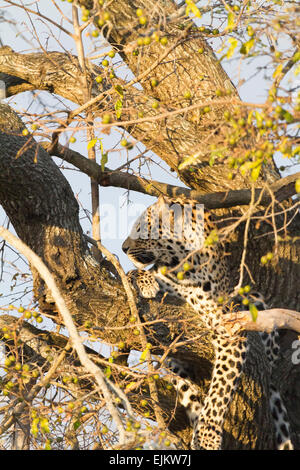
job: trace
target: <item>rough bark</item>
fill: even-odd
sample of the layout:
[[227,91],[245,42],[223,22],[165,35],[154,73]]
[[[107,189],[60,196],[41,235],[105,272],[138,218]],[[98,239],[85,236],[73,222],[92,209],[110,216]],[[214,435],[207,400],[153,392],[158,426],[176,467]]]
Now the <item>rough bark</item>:
[[[79,224],[77,204],[66,181],[44,149],[36,145],[30,138],[10,133],[2,125],[0,137],[1,142],[1,201],[19,236],[40,256],[55,275],[67,303],[79,324],[86,320],[92,320],[93,324],[103,328],[103,338],[113,344],[122,339],[138,349],[140,345],[132,333],[132,329],[110,330],[110,326],[127,327],[130,314],[123,287],[106,272],[93,264],[87,253],[87,246]],[[251,354],[241,388],[232,404],[232,411],[226,426],[228,434],[227,448],[273,448],[272,428],[268,406],[261,403],[268,395],[265,368],[261,362],[262,355],[257,353],[254,339],[254,347]],[[166,323],[158,324],[153,333],[149,332],[149,339],[156,345],[155,352],[163,352],[162,347],[170,344],[171,338],[180,332],[179,311],[189,326],[185,337],[195,336],[197,332],[195,325],[194,312],[190,312],[194,322],[188,322],[188,314],[186,309],[172,306],[167,303],[163,307],[156,301],[143,303],[140,310],[143,319],[149,320],[160,318],[169,319],[171,331]],[[208,377],[210,368],[207,357],[212,358],[211,354],[203,358],[203,351],[209,351],[209,340],[204,339],[204,343],[195,342],[177,352],[179,357],[188,356],[198,368],[199,377]],[[55,311],[55,307],[37,276],[35,276],[35,293],[43,310],[48,312]],[[186,420],[179,417],[170,427],[186,442],[189,434]],[[8,122],[13,126],[15,116],[7,105],[1,105],[2,122]],[[249,419],[245,420],[244,412],[248,409],[246,401],[250,399],[249,410]],[[257,432],[263,422],[265,426]],[[208,382],[204,383],[204,392]]]
[[[113,344],[123,340],[132,347],[140,349],[140,342],[127,327],[130,314],[125,291],[119,281],[107,271],[94,263],[89,251],[79,223],[77,203],[67,182],[45,150],[32,139],[21,135],[22,124],[7,105],[0,105],[0,200],[21,239],[31,247],[43,260],[54,275],[70,310],[79,324],[89,320],[102,331],[103,339]],[[242,382],[231,405],[226,422],[225,449],[274,449],[273,427],[268,404],[269,377],[263,351],[255,333],[250,333],[249,337],[252,345]],[[210,100],[215,89],[224,86],[228,78],[216,60],[210,48],[204,43],[206,53],[199,56],[192,53],[203,44],[203,39],[185,35],[173,25],[168,33],[171,38],[168,66],[156,66],[154,76],[162,81],[154,95],[147,81],[143,82],[145,92],[167,104],[166,111],[172,110],[186,87],[194,86],[196,78],[189,70],[209,71],[207,81],[197,83],[199,101]],[[269,224],[261,222],[259,227],[252,226],[248,246],[247,265],[261,291],[272,306],[300,310],[299,277],[300,242],[292,239],[299,233],[299,216],[290,225],[288,230],[291,238],[279,244],[278,258],[266,268],[258,263],[260,256],[271,250],[274,244],[273,235],[260,236],[272,231]],[[169,298],[162,305],[159,300],[139,303],[139,309],[142,320],[165,319],[146,330],[156,353],[163,353],[178,333],[183,333],[183,339],[201,336],[201,341],[191,341],[187,345],[178,347],[175,356],[189,358],[194,365],[203,395],[207,389],[213,356],[208,333],[192,310],[176,304]],[[45,89],[84,105],[79,78],[80,72],[77,59],[64,54],[52,53],[44,56],[40,54],[23,55],[14,53],[8,49],[1,50],[0,65],[1,79],[10,81],[9,93],[31,89]],[[193,153],[195,148],[203,148],[214,131],[204,119],[196,123],[188,115],[177,114],[162,122],[145,120],[137,125],[123,125],[137,138],[154,150],[176,171],[183,155]],[[118,24],[118,29],[108,37],[137,75],[147,70],[156,60],[161,52],[158,45],[151,46],[151,53],[135,58],[121,45],[137,38],[137,30],[131,27],[135,10],[140,2],[112,2],[113,22]],[[298,392],[299,374],[298,367],[292,364],[290,343],[295,337],[291,334],[283,334],[283,357],[277,372],[277,381],[287,401],[287,407],[293,423],[295,443],[299,448],[300,408],[295,402]],[[228,187],[241,189],[249,184],[240,177],[229,183],[224,176],[223,168],[208,166],[207,154],[203,151],[203,158],[193,173],[179,172],[181,179],[192,187],[207,192]],[[243,244],[243,230],[241,225],[233,236],[227,250],[230,255],[233,283],[237,279]],[[43,311],[55,314],[55,305],[37,274],[33,271],[35,294]],[[179,409],[169,427],[188,445],[191,432],[184,413]],[[160,388],[162,406],[169,413],[174,406],[174,395],[164,389],[163,384]],[[135,90],[134,99],[140,109],[150,111],[144,94]],[[261,177],[272,183],[278,178],[272,165]],[[168,15],[174,12],[174,5],[167,1],[163,4]],[[180,79],[174,87],[174,63],[177,63]],[[13,73],[19,78],[15,82],[10,78]],[[99,93],[99,89],[93,88],[94,97]],[[90,69],[91,77],[99,71]],[[188,67],[182,67],[181,56]],[[132,118],[127,110],[123,115]],[[231,84],[233,96],[238,98]],[[219,113],[217,106],[213,113]]]
[[[142,0],[114,1],[110,6],[112,28],[107,29],[106,39],[116,48],[137,77],[143,77],[140,81],[146,94],[154,96],[161,103],[163,110],[172,111],[177,107],[187,107],[182,98],[187,90],[192,92],[192,105],[211,104],[211,112],[206,116],[198,109],[186,112],[179,120],[177,116],[168,118],[161,123],[159,133],[167,129],[167,140],[160,138],[155,151],[173,168],[177,171],[181,179],[189,186],[203,192],[214,192],[230,188],[246,187],[250,184],[240,174],[233,182],[225,181],[222,164],[209,165],[210,153],[208,149],[212,140],[216,145],[223,140],[220,123],[224,122],[223,115],[224,109],[232,110],[235,105],[241,104],[237,91],[230,79],[217,59],[211,47],[191,21],[186,23],[182,31],[182,18],[176,18],[177,6],[172,0],[166,0],[155,6],[150,2],[147,6]],[[138,37],[145,35],[136,18],[136,8],[142,8],[145,14],[169,41],[165,49],[159,42],[153,41],[151,45],[140,50],[137,58],[131,53]],[[199,161],[186,170],[178,171],[178,165],[187,157],[196,153],[200,154]],[[265,181],[273,181],[279,176],[271,162],[263,177]],[[217,89],[230,91],[230,97],[221,99],[219,105],[215,93]],[[159,85],[153,90],[151,83],[152,78],[157,79]],[[204,52],[199,55],[198,50],[203,48]]]
[[[95,116],[103,114],[103,107],[114,112],[114,96],[118,95],[111,86],[121,85],[125,92],[122,120],[117,123],[126,129],[136,140],[141,141],[148,149],[157,153],[179,176],[185,184],[204,193],[249,187],[249,179],[239,174],[232,181],[226,180],[222,162],[215,164],[212,168],[209,164],[211,154],[208,148],[212,139],[217,145],[219,133],[221,142],[224,137],[221,129],[224,124],[222,114],[227,104],[229,108],[241,102],[237,96],[221,99],[219,105],[214,94],[216,89],[220,88],[228,79],[208,45],[203,67],[207,69],[206,75],[215,79],[214,83],[205,81],[205,91],[201,79],[199,84],[194,77],[189,77],[190,70],[199,70],[199,57],[195,52],[203,42],[188,36],[183,42],[188,42],[187,46],[181,45],[181,40],[171,53],[166,65],[171,64],[173,74],[165,68],[165,61],[159,68],[161,75],[156,77],[161,83],[154,92],[148,83],[141,81],[145,90],[141,92],[117,78],[110,83],[104,80],[101,89],[102,99],[90,106]],[[10,74],[16,75],[32,87],[56,93],[81,105],[85,103],[82,80],[75,78],[82,76],[78,61],[75,57],[60,53],[53,52],[46,54],[37,53],[24,55],[13,52],[8,46],[0,49],[0,78],[8,83],[8,93],[17,91],[9,86],[11,82]],[[182,69],[183,77],[179,77],[179,83],[185,83],[186,89],[193,89],[195,94],[193,101],[194,111],[184,111],[187,103],[172,102],[171,96],[183,96],[184,92],[172,83],[181,69],[182,57],[185,57],[185,65]],[[103,71],[87,62],[88,80],[91,87],[91,96],[96,99],[99,94],[99,89],[94,80],[97,75]],[[270,160],[258,181],[271,183],[280,177]],[[184,159],[195,154],[199,152],[199,160],[182,171],[178,167]],[[212,106],[213,113],[207,118],[200,113],[199,108],[210,102]],[[161,51],[157,51],[141,62],[147,64],[158,61]],[[151,108],[154,97],[166,104],[158,111]],[[126,59],[131,67],[131,53]],[[196,119],[194,114],[198,112],[201,116]],[[170,96],[169,81],[173,92]],[[190,79],[187,85],[186,73]],[[211,86],[211,94],[207,95]],[[160,117],[161,112],[166,118]],[[139,118],[139,113],[145,117]],[[244,145],[249,145],[248,139]],[[183,53],[182,47],[187,48]],[[176,63],[176,76],[174,69]],[[167,105],[170,99],[171,104]]]

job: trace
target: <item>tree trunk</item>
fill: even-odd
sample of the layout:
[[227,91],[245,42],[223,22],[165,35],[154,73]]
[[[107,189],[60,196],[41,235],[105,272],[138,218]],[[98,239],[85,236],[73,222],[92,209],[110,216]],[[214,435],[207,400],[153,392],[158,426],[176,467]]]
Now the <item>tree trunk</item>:
[[[141,349],[141,345],[128,326],[130,311],[123,285],[106,269],[96,264],[90,253],[79,222],[78,205],[66,180],[45,150],[30,137],[21,136],[22,124],[7,105],[0,104],[0,200],[19,237],[39,255],[54,275],[70,310],[79,325],[89,320],[101,329],[103,340],[116,345],[121,339],[132,348]],[[208,118],[188,112],[167,117],[164,121],[142,121],[136,125],[119,122],[136,138],[151,148],[177,172],[184,183],[203,192],[248,187],[250,183],[239,175],[232,183],[226,179],[223,164],[211,167],[208,163],[207,142],[215,133],[214,120],[220,121],[223,104],[213,107],[213,114]],[[204,40],[188,30],[183,32],[172,23],[168,31],[170,50],[164,63],[155,67],[151,75],[159,80],[160,84],[154,92],[146,79],[141,81],[145,91],[141,93],[135,89],[128,97],[128,110],[124,109],[123,119],[136,119],[138,109],[156,114],[147,103],[154,98],[159,99],[167,111],[173,111],[185,90],[197,88],[195,103],[211,101],[217,88],[230,88],[232,93],[230,100],[238,99],[235,89]],[[249,333],[251,348],[242,381],[231,404],[226,421],[225,449],[274,449],[274,431],[268,403],[269,379],[264,353],[256,333]],[[295,216],[287,231],[291,238],[280,242],[277,255],[267,268],[259,263],[260,256],[273,249],[274,242],[273,235],[260,237],[272,228],[266,221],[258,227],[251,223],[246,263],[259,289],[266,297],[271,306],[300,309],[299,276],[300,242],[292,238],[299,232],[299,216]],[[201,334],[202,338],[179,347],[171,354],[190,359],[193,363],[202,393],[207,392],[213,355],[208,333],[203,327],[199,318],[195,323],[195,312],[166,298],[162,305],[158,300],[139,302],[139,312],[144,321],[162,318],[169,320],[146,327],[149,340],[154,344],[153,353],[162,354],[176,336],[183,333],[183,339],[194,338]],[[42,54],[20,55],[4,47],[0,53],[0,77],[13,85],[9,89],[11,94],[28,89],[46,89],[76,102],[80,105],[84,104],[80,86],[78,61],[63,54]],[[141,2],[112,2],[112,23],[118,25],[108,38],[119,51],[138,77],[152,66],[162,53],[161,46],[154,44],[138,58],[127,51],[124,45],[136,40],[139,28],[128,27],[136,20],[135,11]],[[299,449],[300,407],[297,403],[299,374],[298,369],[291,361],[291,343],[295,335],[282,333],[283,352],[281,364],[276,374],[292,422],[295,445]],[[244,226],[240,224],[227,246],[231,264],[233,283],[238,277],[244,238]],[[56,315],[56,308],[42,281],[33,268],[34,292],[42,311]],[[169,427],[188,448],[191,432],[184,411],[179,407]],[[159,384],[160,403],[169,418],[175,404],[175,396]],[[183,157],[193,154],[196,148],[202,157],[193,167],[194,172],[177,169]],[[263,181],[272,182],[278,178],[274,165],[270,163],[257,182],[258,187]],[[169,16],[175,12],[174,3],[166,0],[161,4]],[[99,71],[92,66],[89,70],[91,81]],[[206,54],[198,55],[194,52],[204,45]],[[136,106],[132,115],[129,111],[133,98]],[[195,72],[206,76],[206,80],[198,80]],[[97,96],[99,89],[93,87],[93,97]],[[105,83],[102,92],[110,88]],[[95,108],[95,114],[102,112]]]

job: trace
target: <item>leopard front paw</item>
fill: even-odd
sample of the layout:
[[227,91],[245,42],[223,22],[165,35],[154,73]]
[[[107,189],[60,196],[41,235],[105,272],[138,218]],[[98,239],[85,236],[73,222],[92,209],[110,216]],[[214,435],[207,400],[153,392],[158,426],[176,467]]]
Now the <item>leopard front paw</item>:
[[127,278],[131,284],[141,297],[146,298],[155,298],[160,289],[159,285],[154,276],[151,272],[142,270],[132,270],[127,273]]

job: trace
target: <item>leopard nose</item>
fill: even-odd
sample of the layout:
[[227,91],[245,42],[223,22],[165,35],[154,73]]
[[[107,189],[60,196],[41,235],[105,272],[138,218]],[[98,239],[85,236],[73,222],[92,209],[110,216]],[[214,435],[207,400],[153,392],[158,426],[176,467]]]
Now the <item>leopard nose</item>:
[[130,247],[130,243],[129,245],[128,240],[125,240],[122,245],[122,249],[126,254],[129,249]]

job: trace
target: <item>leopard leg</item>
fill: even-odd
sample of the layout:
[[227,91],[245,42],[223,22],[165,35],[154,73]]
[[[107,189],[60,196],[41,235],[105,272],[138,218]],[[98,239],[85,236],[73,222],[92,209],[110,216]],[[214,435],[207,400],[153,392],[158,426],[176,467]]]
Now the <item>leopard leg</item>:
[[210,387],[196,425],[195,430],[193,447],[197,449],[206,450],[220,450],[222,445],[223,426],[226,412],[240,378],[245,360],[248,347],[245,337],[237,338],[232,341],[220,335],[216,335],[213,342],[215,347],[215,362]]
[[202,405],[201,397],[199,393],[199,387],[190,380],[193,375],[190,369],[186,364],[181,361],[177,359],[171,358],[168,362],[168,367],[173,373],[171,380],[178,394],[178,398],[179,402],[186,410],[186,412],[193,427],[195,428],[195,426],[203,404]]
[[271,371],[274,368],[275,364],[279,357],[280,348],[279,339],[279,334],[277,329],[274,329],[271,333],[261,332],[259,333],[264,346],[265,351],[270,367]]
[[[271,413],[274,421],[275,433],[278,450],[293,450],[293,445],[291,441],[290,430],[290,426],[288,418],[287,411],[281,396],[272,378],[272,372],[275,368],[279,358],[280,350],[279,333],[277,329],[274,329],[271,333],[261,332],[260,335],[270,367],[271,384],[270,385],[270,398],[269,400]],[[250,296],[251,300],[259,310],[265,310],[269,308],[260,292],[253,291]]]
[[271,384],[270,389],[270,407],[272,416],[274,421],[276,441],[277,441],[278,450],[293,450],[294,448],[290,436],[290,426],[288,418],[286,409],[279,392],[276,387]]
[[155,297],[159,291],[159,285],[151,271],[137,270],[132,270],[127,273],[127,278],[132,288],[136,290],[139,296],[145,298],[155,298]]
[[279,358],[280,345],[279,342],[279,334],[277,330],[273,330],[270,334],[264,332],[260,333],[260,336],[264,345],[265,351],[270,365],[271,373],[270,398],[270,409],[274,421],[275,433],[277,444],[279,450],[293,450],[294,448],[291,440],[289,419],[288,418],[287,411],[279,391],[272,380],[272,371],[275,367],[276,363]]

